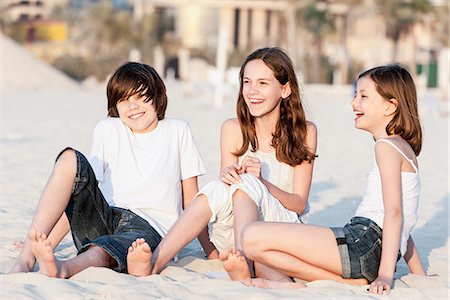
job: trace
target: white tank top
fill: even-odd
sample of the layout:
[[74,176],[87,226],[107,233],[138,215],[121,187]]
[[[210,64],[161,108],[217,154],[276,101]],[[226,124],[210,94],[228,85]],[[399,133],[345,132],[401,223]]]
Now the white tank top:
[[[417,166],[415,165],[413,160],[409,158],[393,143],[387,139],[381,139],[376,142],[385,142],[389,144],[393,147],[411,164],[415,171],[415,173],[409,172],[401,172],[402,196],[403,222],[401,234],[400,249],[402,255],[406,253],[407,244],[410,234],[414,227],[418,218],[417,214],[420,190],[420,180]],[[374,221],[381,228],[383,228],[384,214],[384,208],[382,192],[381,178],[377,164],[374,158],[374,165],[371,171],[369,172],[366,190],[363,199],[354,215],[368,218]]]
[[[249,145],[249,148],[242,156],[238,158],[238,163],[241,164],[246,155],[256,157],[260,160],[261,164],[261,177],[273,184],[284,191],[291,193],[293,192],[293,184],[294,168],[288,164],[279,161],[276,157],[275,151],[271,152],[263,152],[259,150],[252,152]],[[305,210],[302,215],[302,219],[306,220],[309,212],[309,202],[307,201]]]

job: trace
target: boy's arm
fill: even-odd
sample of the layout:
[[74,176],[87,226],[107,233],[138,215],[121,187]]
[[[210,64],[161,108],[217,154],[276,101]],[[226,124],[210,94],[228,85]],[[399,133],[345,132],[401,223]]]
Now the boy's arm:
[[412,274],[421,275],[426,275],[426,273],[424,269],[417,249],[412,238],[412,236],[410,236],[407,242],[407,249],[404,258]]
[[[197,177],[191,177],[182,181],[183,205],[183,210],[191,203],[195,196],[198,191],[198,186]],[[199,235],[198,239],[208,259],[215,259],[219,257],[218,252],[214,246],[209,240],[208,227],[206,226]]]

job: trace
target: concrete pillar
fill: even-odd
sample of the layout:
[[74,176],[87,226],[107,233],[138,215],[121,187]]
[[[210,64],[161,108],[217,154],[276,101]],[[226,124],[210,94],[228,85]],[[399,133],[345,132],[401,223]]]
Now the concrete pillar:
[[155,47],[153,53],[153,67],[157,72],[160,76],[160,77],[164,77],[165,61],[165,57],[164,52],[161,46],[159,46],[159,45]]
[[248,31],[249,13],[248,9],[240,9],[239,30],[239,34],[238,38],[239,44],[239,49],[243,50],[247,48],[249,44]]
[[286,49],[294,65],[296,65],[297,61],[296,45],[297,33],[297,27],[295,13],[296,15],[296,8],[294,4],[290,1],[286,7],[285,12],[287,24],[286,28],[287,32],[287,45]]
[[255,48],[259,48],[263,46],[266,46],[266,11],[261,9],[256,9],[252,11],[252,23],[251,21],[252,30],[251,45]]
[[214,85],[215,89],[214,96],[214,106],[219,109],[223,104],[224,91],[225,79],[225,74],[227,66],[228,47],[232,45],[232,40],[230,43],[230,38],[232,39],[230,32],[233,27],[232,27],[230,23],[233,19],[233,10],[230,8],[221,8],[219,19],[218,30],[219,28],[218,37],[216,57],[216,73]]

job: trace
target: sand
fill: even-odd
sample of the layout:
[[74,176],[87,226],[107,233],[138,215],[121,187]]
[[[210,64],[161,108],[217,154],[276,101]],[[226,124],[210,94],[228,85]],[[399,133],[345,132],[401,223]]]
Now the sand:
[[[380,298],[368,295],[367,286],[354,286],[328,281],[307,282],[307,288],[294,291],[261,289],[230,281],[219,260],[206,261],[196,241],[183,250],[177,263],[172,263],[158,275],[138,278],[103,268],[89,268],[67,280],[49,278],[38,273],[7,274],[19,252],[12,246],[13,240],[25,238],[38,199],[51,171],[55,155],[68,144],[88,154],[94,125],[106,115],[106,99],[104,86],[84,91],[72,83],[47,87],[45,82],[38,82],[33,76],[27,77],[29,87],[9,85],[5,87],[7,72],[3,63],[1,103],[1,125],[0,278],[2,299],[69,299],[73,298],[122,299],[166,298],[173,299],[247,298],[256,299],[290,298],[363,299]],[[347,86],[337,87],[308,85],[304,87],[306,109],[309,117],[319,128],[318,154],[310,196],[311,214],[310,223],[324,225],[343,225],[353,214],[364,191],[367,174],[371,166],[373,142],[369,134],[354,129],[350,100],[351,87]],[[396,274],[395,286],[388,299],[446,299],[449,295],[448,259],[449,241],[448,228],[449,176],[449,116],[429,104],[438,101],[444,107],[449,104],[436,98],[437,92],[420,91],[421,115],[424,132],[423,149],[419,159],[422,188],[419,218],[413,235],[426,271],[439,276],[427,277],[410,275],[404,261],[399,262]],[[221,124],[225,119],[233,117],[237,87],[230,87],[222,108],[213,108],[213,90],[208,87],[168,81],[169,103],[167,117],[182,118],[189,122],[208,171],[199,181],[200,186],[217,177],[219,166],[219,133]],[[69,259],[77,254],[69,234],[56,249],[55,254],[59,259]],[[53,73],[55,81],[67,79]],[[39,66],[29,65],[32,71]]]

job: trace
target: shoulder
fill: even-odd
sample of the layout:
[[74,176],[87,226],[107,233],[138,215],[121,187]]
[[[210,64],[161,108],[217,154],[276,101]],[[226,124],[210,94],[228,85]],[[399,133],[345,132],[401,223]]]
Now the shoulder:
[[[399,151],[390,143],[392,141],[380,140],[375,145],[374,150],[377,163],[379,166],[385,163],[390,164],[394,164],[399,163],[400,165],[403,159]],[[393,144],[397,146],[395,143]]]
[[230,118],[232,119],[228,119],[222,123],[222,132],[232,132],[241,131],[239,122],[237,118]]
[[165,118],[165,119],[159,121],[159,124],[163,127],[167,128],[169,130],[173,130],[182,131],[188,129],[189,129],[189,125],[187,121],[182,119]]
[[100,121],[99,121],[95,127],[95,131],[97,132],[101,131],[102,132],[112,131],[118,128],[122,128],[124,125],[120,119],[118,118],[110,117],[108,117],[104,119]]
[[311,122],[307,121],[306,124],[306,135],[305,140],[307,145],[313,153],[315,153],[317,145],[317,128],[315,124]]
[[309,121],[306,121],[306,131],[307,137],[316,137],[317,135],[317,128],[315,124]]

